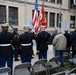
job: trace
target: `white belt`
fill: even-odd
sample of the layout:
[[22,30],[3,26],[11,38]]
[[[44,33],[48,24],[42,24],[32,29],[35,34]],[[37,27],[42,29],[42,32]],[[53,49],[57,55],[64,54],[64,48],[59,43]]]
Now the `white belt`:
[[0,46],[10,46],[12,44],[0,44]]
[[21,46],[30,46],[32,44],[30,43],[28,44],[21,44]]

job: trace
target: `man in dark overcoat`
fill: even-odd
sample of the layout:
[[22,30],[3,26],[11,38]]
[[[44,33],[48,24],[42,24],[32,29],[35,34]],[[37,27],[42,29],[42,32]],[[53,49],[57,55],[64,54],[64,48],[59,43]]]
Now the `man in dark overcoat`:
[[40,31],[38,35],[37,36],[37,40],[38,48],[37,48],[39,51],[39,59],[47,59],[47,55],[48,45],[49,38],[52,36],[45,30],[45,26],[41,26],[40,29]]
[[70,41],[72,48],[72,56],[73,58],[76,54],[76,29],[75,27],[75,31],[72,33]]
[[69,32],[68,34],[68,30],[65,30],[64,36],[66,37],[67,41],[67,50],[70,50],[70,40],[71,36]]

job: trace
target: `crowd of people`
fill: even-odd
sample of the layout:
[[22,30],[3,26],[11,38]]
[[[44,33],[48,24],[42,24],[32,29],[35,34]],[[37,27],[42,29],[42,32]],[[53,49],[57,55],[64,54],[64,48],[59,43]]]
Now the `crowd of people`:
[[72,56],[73,58],[76,53],[76,30],[71,33],[70,32],[69,34],[67,29],[63,35],[60,29],[56,29],[54,33],[52,35],[45,30],[45,26],[41,26],[40,28],[40,32],[37,34],[36,35],[33,31],[32,33],[31,30],[29,26],[30,25],[25,25],[23,26],[24,32],[22,34],[18,34],[18,29],[16,28],[12,29],[15,31],[13,33],[9,32],[8,31],[9,26],[6,22],[6,24],[2,24],[1,29],[2,27],[2,31],[0,33],[0,67],[5,67],[6,62],[7,62],[7,66],[10,67],[11,71],[11,75],[12,75],[13,61],[13,55],[14,53],[15,61],[19,61],[18,56],[19,53],[20,55],[20,57],[21,63],[30,62],[31,62],[33,51],[33,44],[32,40],[35,40],[36,42],[36,48],[39,53],[38,54],[39,60],[43,59],[47,59],[47,55],[48,45],[51,44],[54,46],[55,54],[55,56],[59,56],[60,54],[61,60],[61,66],[64,66],[64,60],[63,53],[64,55],[64,50],[70,50],[70,47],[72,47]]

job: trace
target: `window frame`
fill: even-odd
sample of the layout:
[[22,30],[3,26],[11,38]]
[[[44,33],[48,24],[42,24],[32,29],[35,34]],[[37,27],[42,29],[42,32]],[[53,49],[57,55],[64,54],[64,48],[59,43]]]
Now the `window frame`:
[[[9,24],[13,25],[18,26],[18,11],[18,7],[14,7],[10,6],[9,5]],[[15,8],[16,11],[14,13],[11,13],[11,8],[14,8],[12,10]],[[13,21],[10,22],[10,20],[11,16]],[[11,15],[10,14],[17,14],[15,16]],[[15,23],[14,21],[17,19],[17,21]],[[12,22],[14,23],[11,23]],[[17,10],[16,10],[16,9],[17,9]]]
[[[73,21],[74,23],[70,23],[70,28],[75,28],[75,20],[75,16],[70,15],[72,16],[70,16],[70,21]],[[71,27],[72,24],[73,27]]]
[[[1,12],[0,11],[0,17],[1,21],[0,24],[6,23],[7,20],[6,15],[6,6],[5,5],[0,5],[1,6],[2,6],[1,10],[0,9]],[[4,22],[3,20],[4,17]],[[2,9],[3,11],[1,11]],[[4,8],[5,8],[5,9],[4,10]],[[1,13],[2,12],[2,15]],[[1,17],[2,17],[2,18],[1,19]],[[2,23],[2,21],[3,21],[3,22]]]
[[[62,0],[57,0],[57,4],[61,4],[62,6]],[[60,3],[60,1],[61,1],[61,2]]]
[[[55,27],[55,13],[54,12],[51,12],[49,13],[49,27]],[[54,16],[52,16],[52,17],[54,17],[54,19],[53,18],[51,18],[51,15],[54,15]],[[50,24],[53,22],[53,25]],[[52,21],[51,19],[53,19]]]

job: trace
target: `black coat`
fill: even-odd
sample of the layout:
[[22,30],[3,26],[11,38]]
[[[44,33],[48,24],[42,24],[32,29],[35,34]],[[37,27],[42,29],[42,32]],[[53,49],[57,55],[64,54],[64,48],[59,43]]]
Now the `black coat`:
[[54,38],[57,34],[57,29],[52,35],[50,39],[49,38],[49,42],[51,45]]
[[71,41],[71,46],[76,46],[76,31],[74,31],[71,36],[70,43]]
[[47,51],[48,49],[48,44],[49,38],[52,36],[47,32],[43,31],[39,33],[37,37],[37,45],[38,43],[37,47],[38,45],[37,49],[40,51]]
[[[0,44],[11,44],[12,37],[12,33],[3,31],[0,33]],[[11,46],[5,46],[7,47],[3,46],[5,47],[0,46],[0,57],[6,57],[13,56],[13,51]]]
[[71,43],[70,42],[71,35],[69,33],[65,33],[64,36],[66,37],[67,41],[67,48],[70,47]]
[[[20,45],[19,38],[19,34],[14,31],[12,34],[13,34],[13,36],[12,43],[14,47],[18,47],[19,49]],[[15,36],[16,34],[16,38]]]
[[21,44],[27,44],[31,43],[31,45],[29,46],[21,46],[20,55],[23,56],[31,56],[32,54],[32,40],[35,39],[35,35],[31,33],[26,32],[22,34],[19,36],[20,45]]

